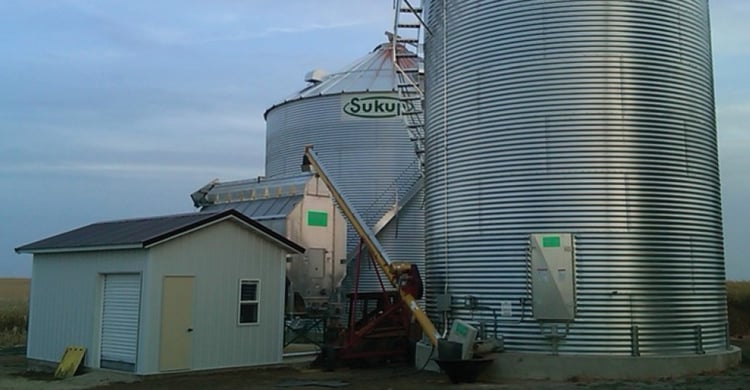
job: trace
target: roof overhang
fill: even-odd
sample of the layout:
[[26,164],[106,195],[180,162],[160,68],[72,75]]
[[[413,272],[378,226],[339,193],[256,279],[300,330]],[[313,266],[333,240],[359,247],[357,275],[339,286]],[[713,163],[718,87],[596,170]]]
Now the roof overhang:
[[15,249],[15,252],[19,254],[37,254],[60,253],[85,252],[108,250],[123,250],[142,249],[145,247],[141,244],[128,244],[126,245],[96,246],[82,247],[69,247],[55,248],[33,249],[28,250],[20,248]]
[[218,223],[228,220],[233,220],[249,230],[253,231],[283,248],[293,253],[297,253],[301,254],[305,252],[305,248],[270,229],[258,222],[233,209],[214,214],[207,218],[192,224],[187,225],[170,231],[156,237],[152,237],[144,241],[125,244],[83,246],[32,248],[26,249],[23,247],[15,248],[15,252],[21,254],[44,254],[101,251],[143,249],[148,249],[166,242],[212,225]]

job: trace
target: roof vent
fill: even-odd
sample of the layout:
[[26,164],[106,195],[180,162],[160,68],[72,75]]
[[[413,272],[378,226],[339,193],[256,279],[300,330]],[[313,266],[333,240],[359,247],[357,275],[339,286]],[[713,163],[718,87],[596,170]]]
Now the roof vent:
[[313,69],[305,75],[305,81],[307,82],[314,83],[318,83],[324,80],[322,79],[327,75],[326,71],[325,71],[321,69]]

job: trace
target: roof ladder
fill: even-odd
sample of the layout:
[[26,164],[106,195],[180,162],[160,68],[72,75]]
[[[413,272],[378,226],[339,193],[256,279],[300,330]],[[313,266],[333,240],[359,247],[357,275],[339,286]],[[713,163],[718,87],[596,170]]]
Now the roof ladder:
[[423,11],[420,0],[394,0],[394,21],[392,53],[398,96],[401,102],[401,115],[404,121],[411,140],[414,144],[415,151],[420,167],[420,173],[424,173],[424,155],[425,151],[424,140],[424,93],[422,88],[424,76],[424,69],[422,61],[423,36],[422,29],[429,35],[430,31],[425,25],[422,17]]

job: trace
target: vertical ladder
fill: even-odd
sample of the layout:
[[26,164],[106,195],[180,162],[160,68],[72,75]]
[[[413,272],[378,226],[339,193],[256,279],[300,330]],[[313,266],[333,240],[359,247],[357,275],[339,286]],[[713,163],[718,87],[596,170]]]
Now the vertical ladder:
[[423,85],[424,71],[422,60],[423,35],[422,28],[429,34],[430,30],[423,23],[421,0],[394,0],[394,28],[392,40],[392,57],[396,79],[398,96],[401,102],[401,115],[404,120],[419,163],[420,173],[424,173],[424,155],[425,151],[424,140],[425,133],[423,105],[424,99]]

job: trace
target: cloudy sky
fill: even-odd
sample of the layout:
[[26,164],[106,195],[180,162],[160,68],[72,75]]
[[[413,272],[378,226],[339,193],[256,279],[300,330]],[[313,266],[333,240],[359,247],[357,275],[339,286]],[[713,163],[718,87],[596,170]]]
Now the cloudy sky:
[[[391,0],[352,0],[206,1],[0,0],[0,164],[0,276],[29,276],[31,256],[14,254],[14,247],[94,221],[192,211],[189,194],[212,179],[231,180],[263,175],[265,124],[261,115],[267,107],[303,86],[303,74],[313,68],[336,70],[365,54],[384,39],[383,32],[392,25]],[[712,15],[717,108],[723,188],[728,278],[750,280],[750,261],[743,245],[750,218],[750,133],[745,128],[750,122],[750,80],[746,75],[750,59],[750,0],[712,0]]]

